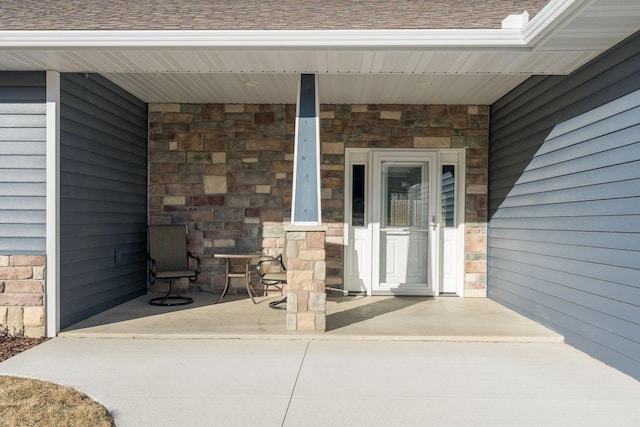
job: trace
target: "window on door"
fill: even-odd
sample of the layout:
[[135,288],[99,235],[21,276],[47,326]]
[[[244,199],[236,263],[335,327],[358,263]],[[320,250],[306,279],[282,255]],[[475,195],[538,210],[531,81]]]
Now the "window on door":
[[442,223],[445,227],[456,227],[456,216],[455,201],[456,197],[455,190],[455,165],[442,165],[442,177],[441,181],[442,185],[441,198],[441,205],[442,209],[441,213]]
[[386,199],[383,215],[383,227],[426,227],[426,216],[425,211],[427,207],[427,191],[423,175],[423,165],[396,164],[392,162],[384,162],[383,167],[384,182]]
[[352,165],[352,194],[351,225],[359,227],[361,226],[365,226],[365,208],[366,204],[365,195],[365,165],[360,164]]

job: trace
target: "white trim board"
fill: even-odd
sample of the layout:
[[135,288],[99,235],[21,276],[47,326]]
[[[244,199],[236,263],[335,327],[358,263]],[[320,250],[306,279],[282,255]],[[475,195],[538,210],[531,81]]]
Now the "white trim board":
[[59,237],[60,233],[60,141],[60,73],[55,71],[46,71],[46,78],[46,222],[46,266],[45,295],[46,337],[55,337],[60,329],[60,273],[59,269],[60,249]]

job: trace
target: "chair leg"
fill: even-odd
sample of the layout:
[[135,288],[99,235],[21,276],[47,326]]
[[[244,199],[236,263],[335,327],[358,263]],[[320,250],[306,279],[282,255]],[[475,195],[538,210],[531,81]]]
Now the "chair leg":
[[287,296],[284,296],[282,299],[270,302],[269,303],[269,307],[274,309],[281,310],[287,310],[286,304],[287,302]]
[[149,304],[153,305],[162,306],[172,306],[185,305],[193,303],[193,298],[183,296],[175,292],[173,288],[174,283],[175,279],[171,279],[170,282],[169,290],[165,296],[163,297],[154,298],[149,301]]

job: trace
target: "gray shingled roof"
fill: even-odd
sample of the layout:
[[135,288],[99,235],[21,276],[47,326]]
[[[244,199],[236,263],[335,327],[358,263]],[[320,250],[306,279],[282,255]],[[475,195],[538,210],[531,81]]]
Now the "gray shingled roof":
[[463,29],[500,28],[502,20],[509,14],[519,14],[526,10],[533,18],[550,0],[306,0],[57,0],[3,0],[0,4],[0,30],[238,30],[365,29]]

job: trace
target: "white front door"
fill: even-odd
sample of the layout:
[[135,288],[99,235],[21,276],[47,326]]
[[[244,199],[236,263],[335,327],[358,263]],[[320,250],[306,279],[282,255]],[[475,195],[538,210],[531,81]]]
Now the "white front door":
[[463,177],[456,173],[464,168],[464,150],[389,150],[349,149],[346,156],[345,213],[345,290],[352,292],[365,292],[370,295],[437,295],[441,293],[462,294],[463,243],[461,238],[464,225],[459,219],[464,217]]
[[436,295],[437,261],[437,224],[436,211],[437,201],[435,187],[437,179],[435,168],[437,161],[437,152],[409,153],[374,152],[373,160],[372,233],[373,231],[372,259],[374,264],[371,294],[423,295]]

